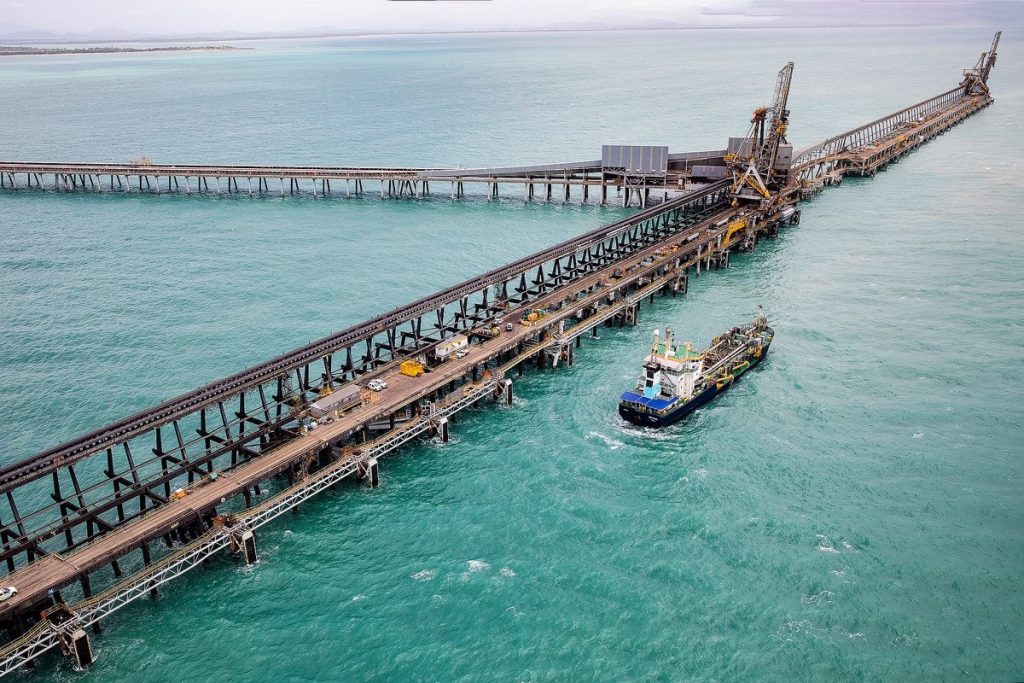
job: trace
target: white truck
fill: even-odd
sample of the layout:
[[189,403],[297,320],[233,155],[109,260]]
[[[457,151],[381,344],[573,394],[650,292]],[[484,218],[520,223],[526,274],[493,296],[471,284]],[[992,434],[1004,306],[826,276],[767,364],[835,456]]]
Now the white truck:
[[469,344],[469,339],[464,335],[458,335],[450,339],[439,343],[436,347],[434,353],[435,358],[439,361],[446,360],[457,352],[462,349],[468,348]]

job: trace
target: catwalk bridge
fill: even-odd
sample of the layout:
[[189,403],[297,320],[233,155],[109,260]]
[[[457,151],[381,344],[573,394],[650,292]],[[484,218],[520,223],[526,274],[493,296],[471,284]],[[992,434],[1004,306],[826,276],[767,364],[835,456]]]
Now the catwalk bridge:
[[[257,560],[256,530],[306,500],[350,477],[378,486],[379,459],[412,440],[425,437],[447,441],[451,416],[482,399],[512,405],[513,379],[527,367],[574,363],[574,350],[601,325],[636,324],[642,302],[658,295],[685,296],[690,277],[729,265],[730,253],[750,250],[799,219],[798,202],[849,175],[871,176],[991,103],[988,82],[1000,34],[956,88],[789,155],[785,139],[792,63],[780,71],[771,106],[756,109],[746,136],[732,139],[718,158],[727,173],[622,219],[518,260],[7,466],[0,468],[0,564],[8,573],[1,583],[14,588],[0,604],[0,619],[9,636],[0,653],[0,675],[29,664],[48,650],[59,649],[84,667],[94,658],[88,629],[98,630],[102,619],[227,549],[249,564]],[[655,158],[658,150],[618,150],[605,154],[607,162],[635,153]]]

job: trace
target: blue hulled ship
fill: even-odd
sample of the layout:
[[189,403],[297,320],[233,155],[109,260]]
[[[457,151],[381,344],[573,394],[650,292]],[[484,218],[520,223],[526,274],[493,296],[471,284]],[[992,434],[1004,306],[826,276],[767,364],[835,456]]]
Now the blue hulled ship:
[[688,341],[681,350],[674,345],[672,329],[666,329],[664,339],[659,339],[659,331],[655,330],[651,351],[644,363],[644,372],[636,389],[624,392],[620,397],[619,414],[626,420],[637,425],[657,428],[669,425],[685,417],[727,389],[745,372],[759,363],[768,352],[774,332],[761,312],[752,323],[736,327],[713,339],[710,347],[702,352],[695,352]]

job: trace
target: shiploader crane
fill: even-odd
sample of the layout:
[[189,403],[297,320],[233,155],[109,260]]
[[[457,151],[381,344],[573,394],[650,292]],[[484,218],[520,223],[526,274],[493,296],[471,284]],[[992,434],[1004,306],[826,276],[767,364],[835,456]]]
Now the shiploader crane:
[[779,71],[772,103],[769,107],[760,107],[754,110],[750,128],[744,142],[737,151],[726,155],[726,161],[732,169],[733,179],[732,192],[738,199],[745,187],[752,188],[757,194],[766,199],[771,197],[770,187],[774,185],[775,167],[780,145],[786,142],[789,112],[787,104],[794,64],[789,62]]
[[995,33],[992,44],[989,50],[982,53],[976,65],[972,68],[964,70],[964,77],[960,85],[965,87],[965,94],[969,95],[988,94],[987,80],[996,61],[998,44],[1001,37],[1001,31]]

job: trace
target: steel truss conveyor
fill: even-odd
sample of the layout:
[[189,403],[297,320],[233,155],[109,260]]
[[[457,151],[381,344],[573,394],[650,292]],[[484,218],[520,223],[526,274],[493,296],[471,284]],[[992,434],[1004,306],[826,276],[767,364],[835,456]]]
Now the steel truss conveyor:
[[510,307],[520,306],[557,287],[589,274],[669,234],[676,227],[712,211],[727,201],[727,182],[721,182],[559,244],[215,382],[6,467],[0,469],[0,533],[3,542],[0,558],[9,571],[48,553],[73,549],[168,501],[174,488],[247,460],[293,437],[296,419],[291,408],[316,397],[325,386],[333,387],[363,377],[398,359],[420,353],[442,340],[468,331]]

